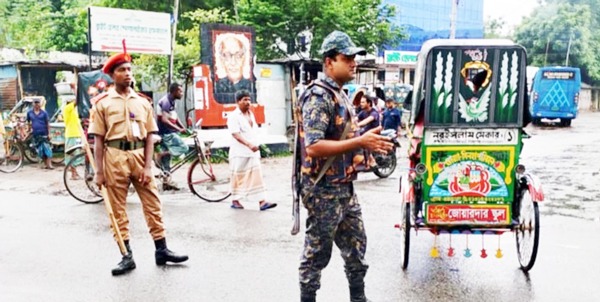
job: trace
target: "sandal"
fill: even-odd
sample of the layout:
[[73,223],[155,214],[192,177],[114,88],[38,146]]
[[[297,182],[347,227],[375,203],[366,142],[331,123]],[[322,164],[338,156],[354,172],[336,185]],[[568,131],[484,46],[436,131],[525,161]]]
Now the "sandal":
[[270,203],[266,202],[261,205],[260,206],[260,211],[264,211],[275,207],[277,206],[277,203]]
[[239,203],[232,203],[230,207],[233,209],[244,209],[244,207]]

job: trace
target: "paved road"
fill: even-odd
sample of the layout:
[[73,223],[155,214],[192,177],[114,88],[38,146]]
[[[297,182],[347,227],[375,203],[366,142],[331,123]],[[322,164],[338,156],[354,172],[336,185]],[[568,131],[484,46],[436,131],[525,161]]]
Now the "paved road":
[[[297,269],[303,236],[290,236],[291,212],[289,185],[290,157],[263,160],[270,199],[280,203],[273,211],[259,212],[256,205],[246,205],[247,210],[236,211],[229,208],[227,202],[205,203],[186,192],[163,195],[169,246],[175,251],[189,253],[190,261],[181,266],[155,267],[153,260],[153,244],[147,232],[138,200],[134,196],[129,202],[134,254],[138,267],[130,274],[116,278],[110,275],[110,269],[118,262],[120,255],[111,237],[102,204],[84,205],[67,196],[62,188],[60,171],[41,171],[29,166],[14,174],[0,174],[0,301],[298,301]],[[548,201],[541,205],[542,229],[538,261],[528,276],[518,269],[514,236],[508,233],[499,238],[504,258],[429,258],[429,250],[433,244],[433,236],[423,231],[412,237],[410,265],[405,273],[399,268],[399,232],[392,227],[400,219],[397,186],[400,169],[388,179],[379,180],[371,173],[360,175],[357,188],[363,208],[369,243],[367,258],[371,266],[366,279],[368,296],[375,301],[599,301],[600,297],[597,281],[600,274],[600,262],[596,261],[600,248],[598,237],[600,226],[599,154],[594,151],[600,148],[600,113],[585,113],[574,121],[572,128],[529,127],[533,138],[527,141],[522,157],[527,167],[543,179]],[[347,301],[347,288],[341,259],[336,249],[331,262],[324,272],[318,301]],[[485,236],[483,244],[491,256],[498,247],[498,236]],[[482,237],[470,236],[469,247],[476,252],[482,248]],[[452,245],[459,251],[466,247],[465,236],[454,236]],[[441,236],[438,241],[442,249],[448,248],[448,238]]]

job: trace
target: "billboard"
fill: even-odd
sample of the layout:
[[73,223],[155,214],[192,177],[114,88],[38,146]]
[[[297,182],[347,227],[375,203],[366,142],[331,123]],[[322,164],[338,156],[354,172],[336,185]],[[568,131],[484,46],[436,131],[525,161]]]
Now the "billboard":
[[201,59],[202,63],[210,66],[212,70],[211,75],[214,90],[214,99],[221,104],[235,104],[235,100],[234,96],[236,91],[243,89],[250,91],[252,97],[252,101],[256,103],[256,85],[253,73],[254,64],[253,60],[255,53],[255,32],[253,28],[244,26],[219,24],[202,24],[200,33],[201,45]]
[[91,7],[88,8],[89,20],[89,27],[91,50],[103,52],[118,52],[122,51],[122,40],[126,39],[127,51],[131,53],[158,54],[169,55],[171,52],[170,46],[171,42],[170,14],[165,13],[98,7]]

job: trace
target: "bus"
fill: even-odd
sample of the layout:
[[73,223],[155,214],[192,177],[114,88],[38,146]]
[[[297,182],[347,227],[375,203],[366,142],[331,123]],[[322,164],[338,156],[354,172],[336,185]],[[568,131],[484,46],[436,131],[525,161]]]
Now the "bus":
[[576,67],[541,67],[537,72],[533,81],[530,99],[531,103],[530,109],[534,124],[540,124],[542,119],[559,120],[561,125],[567,127],[571,125],[571,121],[576,118],[577,115],[581,84],[581,78],[580,69]]

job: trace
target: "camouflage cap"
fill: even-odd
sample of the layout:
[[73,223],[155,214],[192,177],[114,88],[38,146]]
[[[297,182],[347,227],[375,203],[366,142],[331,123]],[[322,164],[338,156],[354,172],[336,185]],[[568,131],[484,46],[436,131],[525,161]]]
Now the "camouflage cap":
[[354,55],[358,54],[361,55],[366,55],[365,48],[357,47],[346,33],[336,30],[327,35],[324,40],[319,51],[320,54],[323,54],[331,50],[336,50],[340,53],[346,55]]

